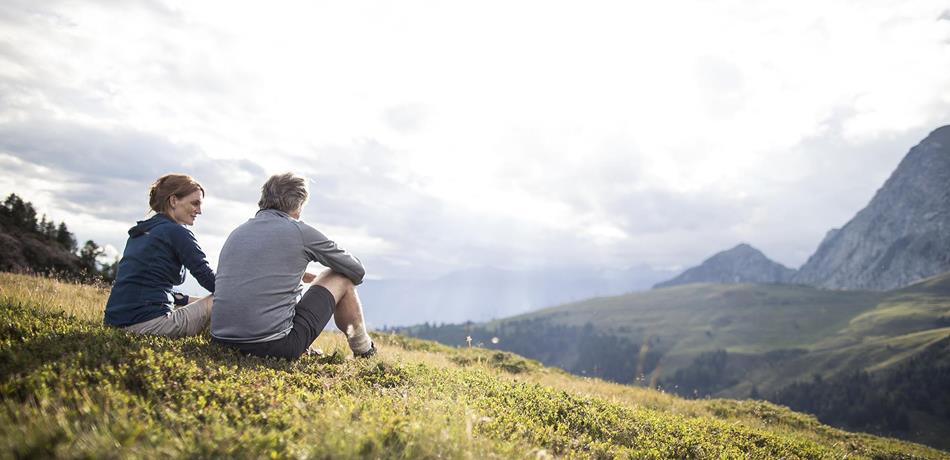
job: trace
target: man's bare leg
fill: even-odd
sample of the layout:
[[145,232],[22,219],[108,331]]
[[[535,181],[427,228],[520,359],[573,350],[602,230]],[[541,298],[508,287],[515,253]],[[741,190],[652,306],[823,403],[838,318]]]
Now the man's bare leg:
[[373,349],[373,344],[366,331],[361,304],[355,287],[349,279],[340,274],[327,270],[317,276],[312,284],[322,286],[331,292],[336,303],[334,310],[334,317],[337,327],[346,334],[350,349],[357,355],[362,355]]

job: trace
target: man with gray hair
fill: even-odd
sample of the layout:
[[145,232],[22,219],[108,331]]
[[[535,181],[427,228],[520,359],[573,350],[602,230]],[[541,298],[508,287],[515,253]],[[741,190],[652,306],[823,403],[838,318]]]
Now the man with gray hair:
[[[211,332],[213,341],[253,355],[297,359],[307,350],[333,316],[338,328],[346,334],[350,348],[356,357],[368,357],[375,354],[376,348],[366,331],[360,302],[355,287],[362,282],[365,271],[360,261],[338,246],[319,231],[299,219],[308,197],[307,180],[291,173],[273,175],[263,186],[258,211],[254,217],[238,227],[228,237],[221,251],[216,278],[215,307],[212,311]],[[308,262],[318,262],[330,268],[319,275],[306,273]],[[309,290],[302,295],[302,282],[310,284]]]

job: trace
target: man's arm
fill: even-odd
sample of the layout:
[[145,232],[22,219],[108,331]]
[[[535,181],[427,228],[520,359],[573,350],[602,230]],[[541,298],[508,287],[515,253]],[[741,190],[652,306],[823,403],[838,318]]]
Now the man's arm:
[[320,232],[302,221],[297,222],[302,237],[304,249],[310,259],[320,263],[347,277],[356,285],[360,285],[365,275],[365,269],[359,259],[350,254]]

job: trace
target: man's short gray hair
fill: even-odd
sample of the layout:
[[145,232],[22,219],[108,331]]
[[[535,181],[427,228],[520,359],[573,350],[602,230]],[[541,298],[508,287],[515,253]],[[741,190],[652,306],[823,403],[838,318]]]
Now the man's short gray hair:
[[300,210],[307,201],[309,193],[306,179],[289,172],[287,173],[274,175],[269,178],[262,187],[262,191],[260,200],[258,204],[260,209],[275,209],[289,214],[295,211]]

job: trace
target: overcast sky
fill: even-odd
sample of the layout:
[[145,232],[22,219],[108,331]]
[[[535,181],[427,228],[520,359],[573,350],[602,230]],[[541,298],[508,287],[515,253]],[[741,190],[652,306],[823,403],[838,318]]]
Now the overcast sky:
[[576,267],[624,268],[644,264],[659,268],[689,267],[718,251],[746,241],[788,267],[800,267],[830,228],[842,225],[866,204],[911,146],[950,120],[950,5],[945,1],[849,1],[491,2],[214,2],[3,0],[0,10],[0,194],[18,193],[56,221],[65,221],[81,240],[91,239],[122,252],[128,227],[145,216],[148,184],[164,172],[188,172],[208,190],[204,212],[193,229],[214,264],[227,233],[254,214],[260,186],[269,174],[292,170],[312,179],[312,199],[302,217],[361,258],[374,278],[432,277],[453,270],[488,265],[501,268]]

